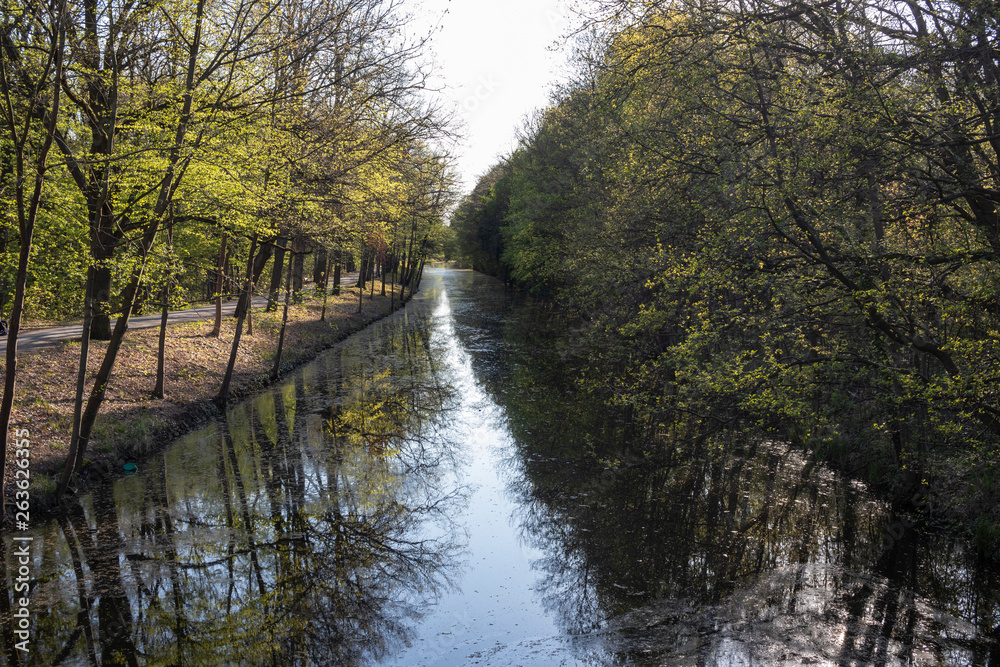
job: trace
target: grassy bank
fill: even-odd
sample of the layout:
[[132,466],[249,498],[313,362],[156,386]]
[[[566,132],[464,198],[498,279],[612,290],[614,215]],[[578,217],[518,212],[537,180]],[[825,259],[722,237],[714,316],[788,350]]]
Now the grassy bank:
[[[161,450],[177,437],[220,414],[212,400],[218,393],[229,357],[237,320],[225,318],[219,337],[210,337],[213,320],[169,325],[165,353],[165,398],[152,398],[156,375],[159,328],[131,330],[126,336],[94,430],[84,466],[75,487],[79,492],[91,484],[120,473],[123,462],[140,460]],[[35,517],[56,505],[55,482],[67,456],[71,432],[73,404],[80,353],[80,340],[59,343],[19,355],[19,367],[11,430],[30,430],[31,474],[31,502]],[[282,374],[314,358],[318,353],[391,312],[391,297],[364,295],[361,314],[357,289],[345,289],[341,295],[327,297],[325,318],[321,321],[322,299],[309,298],[290,308],[281,366]],[[249,396],[266,386],[274,362],[282,316],[281,307],[276,313],[253,312],[253,335],[244,329],[230,390],[230,403]],[[91,345],[88,363],[88,393],[108,344],[94,341]],[[12,468],[5,471],[8,495],[12,495]],[[8,446],[8,461],[14,451]]]

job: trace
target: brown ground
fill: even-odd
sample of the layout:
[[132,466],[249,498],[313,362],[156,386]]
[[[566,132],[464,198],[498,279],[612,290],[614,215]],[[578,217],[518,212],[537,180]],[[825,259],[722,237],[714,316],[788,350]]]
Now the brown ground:
[[[165,356],[165,399],[151,398],[156,378],[156,356],[159,328],[131,330],[126,334],[104,402],[95,425],[79,485],[110,470],[119,470],[124,461],[141,459],[160,450],[177,437],[219,414],[212,400],[218,393],[229,357],[236,321],[225,318],[219,338],[209,337],[213,321],[169,325]],[[55,479],[67,456],[80,351],[79,340],[62,343],[19,355],[19,369],[10,433],[26,427],[30,432],[31,472],[31,507],[36,516],[54,504]],[[282,358],[283,373],[311,359],[340,340],[390,312],[390,298],[378,296],[378,286],[373,300],[365,293],[362,313],[358,314],[358,289],[346,289],[340,297],[328,297],[325,321],[320,321],[322,301],[307,298],[303,305],[290,307]],[[280,307],[276,313],[253,312],[253,336],[244,328],[230,392],[230,403],[266,387],[276,351],[282,312]],[[88,358],[89,392],[108,343],[92,342]],[[9,439],[6,479],[8,502],[13,492],[13,438]]]

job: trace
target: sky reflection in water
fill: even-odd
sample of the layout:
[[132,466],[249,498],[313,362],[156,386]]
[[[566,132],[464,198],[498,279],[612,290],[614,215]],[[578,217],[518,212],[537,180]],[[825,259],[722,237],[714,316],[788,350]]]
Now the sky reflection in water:
[[959,544],[933,538],[897,518],[858,488],[785,446],[743,432],[707,434],[681,426],[655,443],[644,442],[630,423],[579,393],[573,379],[579,345],[567,314],[506,292],[497,281],[467,272],[430,271],[419,296],[402,312],[353,337],[269,392],[231,411],[226,419],[180,441],[139,472],[82,499],[66,517],[35,532],[33,664],[507,665],[999,664],[996,571],[976,568]]

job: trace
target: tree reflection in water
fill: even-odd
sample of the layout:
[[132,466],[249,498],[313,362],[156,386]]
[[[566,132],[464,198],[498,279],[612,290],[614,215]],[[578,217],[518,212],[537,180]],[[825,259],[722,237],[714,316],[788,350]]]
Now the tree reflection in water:
[[[938,539],[931,531],[894,516],[888,507],[795,449],[743,428],[715,429],[695,421],[661,428],[657,438],[647,438],[624,411],[611,409],[581,391],[574,380],[587,370],[577,358],[572,321],[543,303],[512,299],[488,312],[456,308],[456,331],[471,354],[477,379],[505,411],[514,442],[506,472],[524,542],[547,555],[535,565],[543,578],[537,588],[566,633],[577,637],[578,659],[589,664],[793,665],[1000,664],[1000,601],[995,570],[977,565],[958,541]],[[483,346],[490,337],[503,342]]]
[[383,327],[381,337],[332,351],[286,383],[228,413],[226,419],[176,444],[138,475],[98,489],[36,535],[34,546],[42,577],[34,593],[33,664],[172,665],[240,664],[355,665],[376,660],[410,639],[412,624],[448,585],[457,546],[446,512],[462,498],[454,490],[442,491],[439,482],[451,459],[446,444],[437,436],[454,398],[427,344],[427,327],[410,317],[410,327]]
[[[423,656],[446,647],[458,664],[518,664],[576,662],[591,665],[1000,664],[996,634],[1000,619],[996,571],[973,563],[961,544],[894,515],[887,506],[794,449],[749,430],[707,430],[696,422],[659,427],[657,437],[647,438],[627,413],[607,409],[575,384],[579,343],[558,310],[507,295],[501,284],[481,276],[445,274],[449,311],[479,388],[489,394],[501,430],[490,436],[506,458],[506,497],[497,522],[507,528],[511,510],[523,542],[495,552],[509,559],[514,549],[539,577],[508,593],[506,577],[477,605],[465,605],[475,588],[440,597],[442,613],[421,626]],[[363,664],[396,657],[398,647],[416,637],[416,621],[451,583],[460,532],[448,518],[468,505],[447,489],[465,463],[448,442],[480,405],[460,407],[448,381],[467,388],[470,377],[455,378],[430,348],[430,328],[411,312],[331,353],[287,383],[228,414],[227,419],[170,449],[140,474],[80,500],[64,519],[34,532],[33,664]],[[502,627],[499,603],[516,626],[527,609],[545,630]],[[451,601],[483,612],[453,623],[444,607]],[[486,530],[476,564],[497,562]],[[565,635],[536,637],[550,627],[539,600]]]

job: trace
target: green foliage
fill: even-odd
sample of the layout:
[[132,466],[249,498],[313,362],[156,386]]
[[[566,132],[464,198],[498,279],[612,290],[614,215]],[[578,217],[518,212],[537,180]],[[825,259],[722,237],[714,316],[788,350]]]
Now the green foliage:
[[[412,214],[424,215],[426,200],[437,195],[436,210],[424,219],[440,228],[440,212],[450,203],[433,181],[410,179],[410,174],[435,160],[437,136],[444,123],[419,95],[424,82],[409,63],[421,56],[424,43],[398,39],[407,20],[394,4],[376,7],[353,1],[300,8],[294,29],[282,17],[291,10],[266,3],[168,3],[108,6],[106,20],[88,23],[85,6],[69,3],[64,23],[85,48],[67,47],[62,55],[71,74],[65,80],[55,142],[61,157],[44,172],[45,187],[29,271],[26,310],[28,318],[62,319],[82,314],[85,268],[93,263],[111,269],[111,310],[120,309],[123,289],[134,269],[145,265],[146,293],[159,286],[169,264],[175,303],[208,296],[223,232],[232,240],[227,272],[238,273],[245,263],[250,238],[298,237],[304,253],[328,247],[361,256],[371,236],[389,239]],[[16,116],[33,103],[21,79],[40,69],[55,47],[44,40],[45,14],[59,9],[43,2],[35,15],[7,2],[0,11],[4,35],[11,39],[3,66],[12,83],[10,105]],[[3,132],[0,183],[0,312],[12,298],[19,243],[13,188],[12,133]],[[173,227],[173,248],[168,252],[162,232],[146,251],[143,234],[156,227]],[[52,101],[43,95],[34,100],[41,114]],[[101,58],[113,42],[122,58]],[[28,137],[26,157],[30,161],[36,147]]]
[[[489,174],[452,219],[465,252],[484,269],[549,293],[589,317],[593,368],[585,381],[661,425],[693,414],[709,421],[745,420],[767,428],[780,426],[789,437],[811,447],[854,450],[874,481],[904,485],[943,453],[994,450],[1000,434],[1000,348],[998,158],[989,130],[998,120],[992,62],[973,54],[977,41],[997,30],[997,16],[972,3],[910,3],[906,28],[871,3],[800,8],[764,1],[712,9],[676,2],[669,11],[650,9],[640,22],[609,21],[580,82],[546,110],[516,153]],[[955,22],[937,22],[942,11]]]

